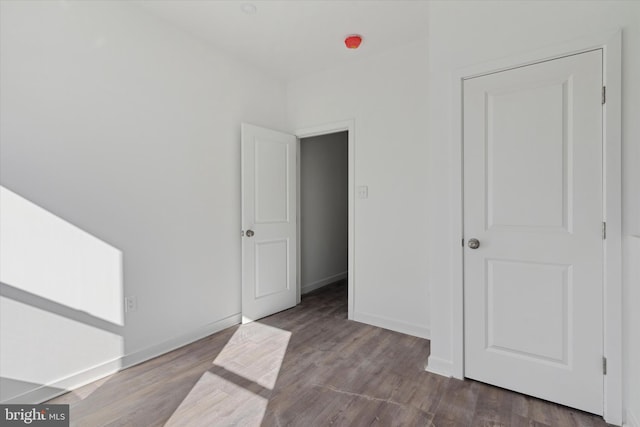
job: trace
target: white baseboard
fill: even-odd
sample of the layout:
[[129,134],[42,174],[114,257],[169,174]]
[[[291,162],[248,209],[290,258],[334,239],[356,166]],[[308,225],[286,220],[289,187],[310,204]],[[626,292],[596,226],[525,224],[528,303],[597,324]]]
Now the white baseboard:
[[341,273],[327,277],[323,279],[307,284],[301,285],[301,294],[305,294],[323,287],[343,279],[347,279],[348,272],[346,271]]
[[121,358],[112,360],[47,384],[39,386],[16,396],[13,396],[5,400],[0,401],[3,404],[37,404],[41,403],[68,392],[69,391],[110,375],[121,370]]
[[173,339],[146,348],[124,356],[122,359],[122,370],[146,361],[186,345],[227,328],[241,323],[241,313],[236,314],[204,326],[187,334],[182,335]]
[[447,377],[452,377],[453,367],[453,361],[437,358],[438,357],[429,356],[426,368],[424,369],[428,372]]
[[188,333],[107,362],[45,385],[40,386],[27,392],[0,402],[4,404],[18,403],[25,404],[37,404],[51,399],[122,370],[146,361],[184,346],[234,325],[239,324],[241,319],[241,314],[236,314],[201,327]]
[[352,320],[364,323],[402,333],[422,338],[429,339],[430,337],[430,329],[428,328],[413,324],[384,317],[360,312],[354,312]]
[[638,419],[630,409],[627,409],[626,414],[626,422],[622,425],[625,427],[640,427],[640,423]]

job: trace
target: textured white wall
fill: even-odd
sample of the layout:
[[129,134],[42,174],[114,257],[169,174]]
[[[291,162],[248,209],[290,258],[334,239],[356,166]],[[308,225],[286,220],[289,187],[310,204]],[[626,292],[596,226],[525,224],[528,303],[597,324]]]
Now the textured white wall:
[[296,80],[287,84],[289,124],[292,130],[350,119],[355,120],[355,186],[368,185],[369,198],[355,200],[355,218],[354,319],[421,336],[429,335],[429,299],[427,257],[428,234],[427,225],[427,129],[425,125],[427,115],[427,41],[414,41],[398,49],[373,57],[353,61],[344,66]]
[[432,356],[442,361],[452,361],[452,332],[450,280],[451,245],[460,243],[454,236],[450,236],[450,215],[446,207],[450,206],[448,164],[442,159],[450,159],[452,119],[451,111],[452,89],[452,73],[457,69],[555,45],[597,32],[623,28],[623,226],[625,279],[623,285],[625,306],[624,321],[624,371],[626,408],[638,418],[640,411],[640,367],[631,361],[640,360],[640,336],[636,313],[640,303],[638,268],[632,267],[638,264],[640,257],[636,236],[640,235],[640,172],[636,166],[640,161],[640,122],[635,118],[640,117],[640,83],[636,77],[640,72],[640,3],[629,1],[558,1],[550,2],[528,1],[431,1],[430,6],[429,34],[430,146],[430,175],[432,184],[430,192],[431,218],[431,306]]
[[302,294],[329,283],[338,276],[344,276],[348,269],[348,132],[340,132],[335,134],[324,135],[302,139],[300,146],[300,180],[301,262]]
[[[68,353],[49,348],[35,357],[51,369],[37,379],[42,383],[56,381],[107,362],[121,353],[126,356],[180,341],[180,337],[214,328],[216,323],[240,313],[240,193],[239,128],[242,121],[279,129],[285,126],[285,86],[216,53],[213,49],[124,2],[41,1],[2,1],[1,5],[0,134],[1,150],[0,181],[3,186],[122,252],[123,266],[122,294],[138,296],[138,311],[126,315],[121,334],[122,344],[95,361],[92,351],[82,349],[87,343],[75,329],[85,329],[76,318],[68,329],[63,315],[47,313],[61,321],[41,323],[31,307],[3,301],[2,357],[25,358],[29,346],[5,347],[17,329],[29,334],[37,328],[57,328],[50,332],[76,344],[73,360],[63,360]],[[12,391],[3,388],[2,400],[10,399]],[[85,282],[89,294],[96,284]],[[72,308],[85,309],[82,300]]]

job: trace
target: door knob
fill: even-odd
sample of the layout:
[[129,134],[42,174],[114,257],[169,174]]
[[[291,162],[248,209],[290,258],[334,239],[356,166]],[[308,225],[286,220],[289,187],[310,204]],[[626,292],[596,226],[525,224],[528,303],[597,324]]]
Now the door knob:
[[255,235],[253,234],[255,234],[253,230],[247,230],[246,235],[247,237],[251,237]]
[[479,239],[473,238],[469,240],[468,243],[469,248],[473,249],[477,249],[480,245]]

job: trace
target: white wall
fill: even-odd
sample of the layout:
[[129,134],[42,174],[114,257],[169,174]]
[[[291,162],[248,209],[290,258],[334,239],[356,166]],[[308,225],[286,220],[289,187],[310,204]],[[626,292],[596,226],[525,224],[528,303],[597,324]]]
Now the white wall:
[[288,114],[291,130],[350,119],[355,119],[355,186],[368,185],[369,199],[356,199],[355,208],[354,319],[424,337],[429,336],[429,297],[427,259],[427,130],[425,124],[427,116],[427,41],[417,41],[381,55],[353,61],[347,65],[290,82],[287,87]]
[[[239,125],[242,120],[277,129],[285,126],[285,87],[216,53],[208,46],[124,2],[40,1],[2,1],[0,33],[1,64],[0,73],[1,185],[41,208],[45,219],[49,212],[63,219],[62,230],[77,227],[122,254],[123,278],[97,283],[80,274],[67,275],[87,291],[73,302],[55,296],[66,294],[70,285],[62,272],[63,283],[38,283],[29,289],[47,289],[44,297],[25,292],[14,278],[2,288],[13,295],[2,299],[2,375],[24,383],[2,388],[1,400],[8,400],[20,392],[33,391],[40,384],[69,388],[123,364],[131,363],[238,321],[240,308],[240,214]],[[126,314],[124,324],[98,322],[92,292],[107,283],[123,289],[113,292],[137,296],[139,310]],[[36,378],[15,378],[15,372],[5,372],[6,361],[22,358],[48,367]],[[106,329],[117,335],[114,347],[97,357],[90,344]],[[62,338],[35,355],[24,339],[48,334]],[[75,345],[71,354],[62,346]]]
[[458,237],[450,235],[450,218],[447,208],[450,204],[449,190],[451,183],[447,162],[450,157],[452,118],[452,72],[460,68],[554,45],[597,32],[623,27],[623,219],[625,279],[624,283],[625,317],[625,363],[624,368],[626,408],[638,418],[640,414],[640,367],[631,361],[640,360],[640,336],[636,312],[640,304],[638,288],[640,273],[633,265],[637,265],[640,257],[636,235],[640,235],[640,172],[637,167],[640,157],[640,86],[637,77],[640,73],[640,3],[628,1],[558,1],[550,2],[528,1],[432,1],[430,5],[429,26],[430,154],[432,223],[430,227],[432,267],[431,272],[431,308],[432,356],[442,368],[452,361],[451,276],[451,245],[459,245]]
[[623,376],[625,381],[624,398],[624,405],[627,417],[626,421],[629,427],[640,427],[640,366],[638,362],[640,358],[640,312],[638,308],[640,304],[640,235],[625,237],[623,245],[625,255],[623,267],[624,271],[623,278],[625,286],[623,297],[623,311],[624,367]]
[[348,132],[339,132],[331,134],[301,139],[300,150],[300,204],[301,238],[301,290],[303,294],[339,280],[345,278],[348,268]]

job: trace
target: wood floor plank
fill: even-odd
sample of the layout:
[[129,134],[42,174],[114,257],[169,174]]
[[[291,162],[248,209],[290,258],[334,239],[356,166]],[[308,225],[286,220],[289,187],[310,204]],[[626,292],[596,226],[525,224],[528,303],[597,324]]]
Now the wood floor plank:
[[485,384],[478,383],[478,397],[472,426],[477,427],[489,427],[487,426],[502,427],[509,426],[512,417],[513,397],[513,393],[503,389]]
[[412,378],[402,377],[400,386],[396,388],[392,394],[391,399],[396,401],[403,402],[410,406],[431,414],[435,414],[449,379],[441,376],[427,373],[421,381],[416,381]]
[[434,419],[434,424],[438,427],[466,427],[472,424],[479,393],[478,383],[452,379],[448,381],[447,388],[438,405]]
[[165,426],[175,427],[260,426],[454,426],[605,427],[602,418],[478,382],[446,378],[424,371],[431,344],[426,340],[347,320],[346,284],[341,282],[305,296],[297,307],[246,325],[238,325],[54,399],[49,403],[69,403],[71,411],[71,425],[81,427],[142,427]]

